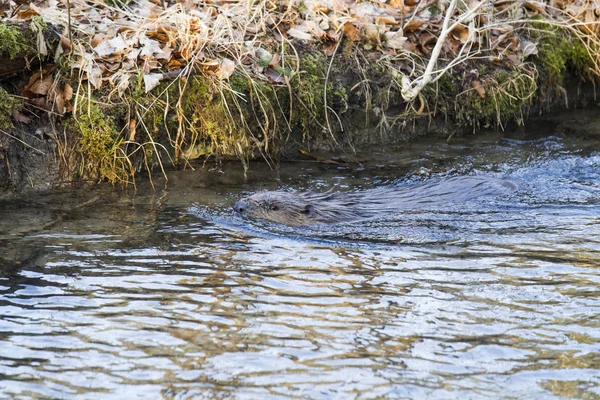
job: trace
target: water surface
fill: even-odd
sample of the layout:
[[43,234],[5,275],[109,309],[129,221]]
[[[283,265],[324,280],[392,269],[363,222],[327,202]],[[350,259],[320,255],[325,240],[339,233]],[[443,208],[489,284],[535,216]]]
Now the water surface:
[[[141,182],[136,191],[88,187],[0,205],[0,398],[122,399],[127,398],[349,399],[354,398],[599,398],[600,388],[600,147],[597,140],[552,136],[531,138],[490,135],[445,142],[425,141],[357,156],[362,162],[339,166],[308,162],[283,164],[278,172],[254,163],[246,180],[239,164],[223,165],[220,171],[184,171],[171,173],[168,184],[155,179],[156,190]],[[513,179],[519,187],[506,195],[389,215],[369,221],[300,228],[245,221],[230,211],[231,204],[243,194],[262,189],[360,190],[389,185],[399,186],[460,175],[478,175]]]

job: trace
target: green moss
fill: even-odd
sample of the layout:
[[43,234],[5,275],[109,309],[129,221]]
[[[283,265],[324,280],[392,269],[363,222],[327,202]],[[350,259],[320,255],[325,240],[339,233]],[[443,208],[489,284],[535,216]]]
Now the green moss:
[[[142,76],[132,82],[130,97],[134,108],[139,109],[137,115],[143,115],[142,124],[138,124],[137,140],[141,142],[144,138],[166,145],[173,153],[174,159],[178,160],[182,157],[186,159],[212,155],[237,156],[243,159],[248,157],[256,147],[264,146],[253,136],[259,129],[262,114],[261,107],[272,108],[267,98],[274,95],[273,88],[265,82],[250,81],[246,76],[236,72],[232,76],[229,81],[230,90],[222,83],[211,78],[198,75],[176,82],[167,81],[162,83],[150,93],[144,93]],[[152,152],[155,146],[144,146],[150,153],[145,155],[146,160],[158,160]],[[257,99],[261,101],[260,105],[256,105]]]
[[112,183],[126,181],[130,174],[127,160],[121,148],[122,138],[115,128],[114,121],[112,117],[95,104],[84,100],[78,106],[77,117],[73,120],[79,134],[79,145],[76,150],[81,159],[81,166],[80,170],[82,177],[105,179]]
[[594,65],[588,53],[584,44],[580,41],[566,34],[557,28],[546,25],[540,23],[541,30],[537,31],[538,46],[537,62],[538,62],[544,83],[549,87],[561,86],[568,72],[573,72],[582,78],[588,78],[588,69]]
[[0,52],[7,52],[12,60],[16,55],[28,50],[28,47],[26,41],[18,27],[0,23]]
[[524,112],[531,101],[537,90],[535,74],[531,71],[512,70],[514,71],[498,71],[495,77],[489,78],[481,82],[482,86],[485,90],[485,95],[483,99],[476,90],[470,90],[456,98],[455,107],[457,111],[457,120],[462,123],[466,123],[476,128],[500,126],[507,121],[516,119],[521,122]]
[[9,94],[2,88],[0,86],[0,129],[4,130],[9,129],[13,126],[11,119],[13,111],[17,108],[21,106],[22,102]]
[[[291,84],[298,103],[295,108],[293,123],[299,126],[309,137],[315,133],[323,130],[323,124],[326,119],[326,108],[324,96],[326,85],[326,76],[329,65],[328,60],[324,55],[318,54],[311,54],[303,57],[301,63],[301,72],[295,75],[291,80]],[[341,106],[347,103],[348,97],[347,93],[344,87],[336,84],[332,78],[334,76],[340,76],[334,68],[327,83],[327,106],[334,108],[342,108]]]
[[250,93],[251,87],[251,82],[248,77],[240,73],[235,72],[230,78],[229,82],[232,89],[233,90],[240,93]]
[[214,82],[208,78],[196,76],[189,80],[185,91],[182,95],[182,110],[187,119],[183,126],[186,132],[186,144],[224,155],[236,155],[243,159],[248,155],[251,147],[243,125],[240,120],[240,114],[236,113],[238,109],[234,104],[230,93],[222,93],[214,86]]
[[[31,18],[30,27],[36,34],[38,30],[39,30],[43,31],[47,29],[47,25],[46,23],[41,16],[35,16]],[[32,29],[33,25],[34,26],[36,27]]]

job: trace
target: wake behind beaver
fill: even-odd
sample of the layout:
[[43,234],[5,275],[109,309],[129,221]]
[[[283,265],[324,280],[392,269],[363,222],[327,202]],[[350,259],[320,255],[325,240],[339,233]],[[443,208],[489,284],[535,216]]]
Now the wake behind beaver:
[[374,217],[404,211],[461,203],[485,196],[497,196],[513,192],[517,186],[509,180],[483,176],[463,176],[450,178],[404,187],[384,187],[352,192],[327,192],[323,193],[309,192],[266,191],[255,193],[234,203],[234,210],[243,216],[251,219],[268,221],[293,226],[300,226],[324,223],[342,222]]

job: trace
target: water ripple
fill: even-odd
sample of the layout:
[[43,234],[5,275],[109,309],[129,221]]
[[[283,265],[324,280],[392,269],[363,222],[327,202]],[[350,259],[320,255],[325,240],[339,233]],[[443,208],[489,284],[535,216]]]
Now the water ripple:
[[[56,224],[43,209],[33,215],[30,226],[9,227],[24,219],[14,207],[3,223],[6,264],[0,264],[0,397],[15,398],[113,399],[132,398],[214,399],[347,398],[594,398],[600,395],[600,219],[599,156],[572,151],[561,139],[539,141],[506,141],[490,149],[489,158],[504,150],[508,156],[487,169],[526,181],[516,195],[435,210],[419,210],[383,219],[319,227],[293,228],[248,224],[225,211],[225,204],[189,206],[173,188],[173,201],[139,193],[116,208],[112,202],[81,210]],[[485,169],[475,155],[456,167]],[[409,179],[374,176],[373,182],[407,183]],[[336,172],[335,183],[345,178]]]

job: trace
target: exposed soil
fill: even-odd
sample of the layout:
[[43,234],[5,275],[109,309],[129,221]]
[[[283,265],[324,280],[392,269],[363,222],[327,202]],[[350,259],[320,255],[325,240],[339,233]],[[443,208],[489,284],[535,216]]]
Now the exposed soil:
[[59,165],[56,153],[56,143],[54,139],[44,135],[36,135],[36,129],[27,127],[27,129],[15,128],[5,133],[15,136],[11,138],[5,134],[0,134],[0,199],[5,199],[43,190],[55,186],[59,179]]

